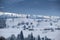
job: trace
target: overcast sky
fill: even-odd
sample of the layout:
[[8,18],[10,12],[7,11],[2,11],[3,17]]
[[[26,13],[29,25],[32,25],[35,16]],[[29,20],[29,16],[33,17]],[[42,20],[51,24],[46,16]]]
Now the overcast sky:
[[0,11],[9,12],[19,13],[28,14],[37,14],[44,15],[48,15],[51,16],[49,15],[56,16],[60,16],[60,0],[0,0]]

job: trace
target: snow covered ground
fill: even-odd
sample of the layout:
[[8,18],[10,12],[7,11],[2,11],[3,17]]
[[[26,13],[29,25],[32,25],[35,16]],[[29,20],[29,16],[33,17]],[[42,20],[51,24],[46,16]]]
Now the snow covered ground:
[[[34,37],[37,37],[39,35],[42,37],[46,36],[52,39],[53,40],[60,40],[60,30],[55,30],[55,28],[60,28],[60,18],[51,16],[52,17],[46,16],[37,16],[40,18],[39,20],[35,14],[33,19],[33,15],[32,17],[28,16],[27,19],[25,16],[20,18],[12,18],[6,19],[6,28],[2,29],[0,29],[0,36],[3,36],[7,38],[13,34],[16,36],[20,33],[21,29],[23,31],[24,37],[27,37],[28,35],[29,33],[30,35],[32,31]],[[25,26],[26,26],[24,31],[23,28],[24,30],[24,25]],[[29,29],[34,29],[30,31]],[[24,17],[25,17],[25,18],[24,19]],[[29,17],[29,18],[28,19],[28,17]],[[35,17],[36,17],[36,18],[35,19]],[[54,31],[51,31],[52,30]]]

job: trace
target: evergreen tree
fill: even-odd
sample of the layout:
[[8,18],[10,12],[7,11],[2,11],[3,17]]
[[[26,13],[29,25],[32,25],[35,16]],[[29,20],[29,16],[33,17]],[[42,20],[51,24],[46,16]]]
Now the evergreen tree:
[[0,37],[0,40],[7,40],[3,37]]
[[20,40],[20,35],[19,33],[16,40]]
[[38,40],[41,40],[39,34],[38,36]]
[[24,40],[23,32],[21,31],[20,35],[20,39],[23,40]]
[[16,40],[16,38],[14,34],[13,34],[10,39],[11,40]]
[[22,23],[18,23],[18,26],[22,25],[20,24]]
[[26,18],[29,18],[27,14]]
[[45,36],[45,40],[52,40],[49,38],[46,37],[48,36]]
[[18,33],[17,40],[24,40],[23,32],[21,31],[19,35]]
[[31,35],[29,34],[27,39],[30,40],[31,38],[30,39]]
[[26,25],[29,25],[29,22],[26,22]]
[[23,30],[27,29],[26,28],[25,24],[23,27]]
[[50,23],[51,26],[54,24]]
[[35,40],[35,36],[34,39]]
[[48,40],[47,36],[45,36],[45,40]]
[[41,39],[44,40],[44,38]]
[[34,40],[32,32],[31,35],[30,40]]

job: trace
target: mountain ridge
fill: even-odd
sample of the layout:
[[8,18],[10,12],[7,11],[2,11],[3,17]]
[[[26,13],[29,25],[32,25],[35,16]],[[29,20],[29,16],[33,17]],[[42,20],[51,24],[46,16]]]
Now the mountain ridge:
[[20,14],[12,13],[4,12],[0,12],[0,16],[4,17],[2,16],[7,17],[18,17],[16,18],[21,17],[25,18],[28,17],[32,17],[37,18],[41,17],[46,18],[60,18],[59,16],[50,16],[40,15],[36,15],[24,14]]

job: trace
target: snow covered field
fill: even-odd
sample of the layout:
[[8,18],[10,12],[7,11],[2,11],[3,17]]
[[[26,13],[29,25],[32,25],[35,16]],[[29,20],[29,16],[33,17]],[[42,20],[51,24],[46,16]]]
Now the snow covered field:
[[[24,16],[20,18],[9,18],[9,19],[6,19],[6,28],[0,29],[0,36],[4,36],[6,38],[10,37],[13,34],[17,37],[17,35],[20,33],[21,30],[23,31],[23,35],[24,35],[24,37],[28,37],[29,34],[33,33],[33,35],[34,37],[37,37],[39,34],[41,37],[47,36],[48,38],[51,38],[52,40],[60,40],[60,29],[58,30],[55,29],[55,28],[60,28],[60,18],[57,18],[57,17],[50,17],[50,16],[39,16],[37,17],[34,15],[34,18],[29,16],[27,18]],[[25,17],[25,18],[24,17]],[[28,18],[29,17],[29,18]],[[36,17],[36,18],[35,18]],[[40,19],[39,18],[40,18]]]

